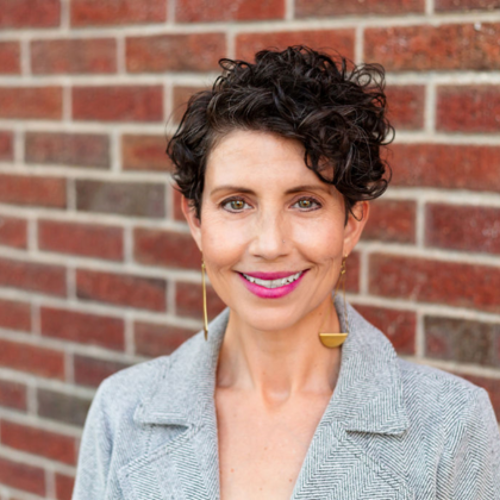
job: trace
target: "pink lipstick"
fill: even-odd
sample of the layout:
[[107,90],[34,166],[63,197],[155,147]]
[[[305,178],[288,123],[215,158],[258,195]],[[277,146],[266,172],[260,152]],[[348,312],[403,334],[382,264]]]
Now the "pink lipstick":
[[[249,282],[241,273],[237,273],[249,291],[261,298],[280,298],[292,292],[299,284],[308,270],[306,268],[296,280],[291,283],[275,288],[267,288],[256,283]],[[297,273],[295,272],[278,272],[270,273],[257,272],[253,273],[244,273],[258,279],[271,280],[280,279]]]

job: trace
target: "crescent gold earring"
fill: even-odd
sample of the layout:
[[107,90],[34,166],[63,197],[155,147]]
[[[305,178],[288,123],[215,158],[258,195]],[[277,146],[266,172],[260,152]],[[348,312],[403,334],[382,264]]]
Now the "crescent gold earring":
[[203,308],[203,312],[204,328],[203,326],[204,331],[204,335],[206,342],[208,339],[208,320],[207,311],[206,288],[206,277],[205,279],[206,270],[204,262],[202,258],[201,268],[202,272],[202,286]]
[[320,332],[319,337],[323,345],[329,348],[334,348],[338,347],[343,344],[347,337],[349,333],[349,329],[347,312],[345,294],[345,280],[346,268],[345,263],[348,256],[344,256],[342,262],[340,274],[333,298],[334,300],[341,282],[342,282],[343,291],[344,307],[344,317],[347,333],[334,333]]

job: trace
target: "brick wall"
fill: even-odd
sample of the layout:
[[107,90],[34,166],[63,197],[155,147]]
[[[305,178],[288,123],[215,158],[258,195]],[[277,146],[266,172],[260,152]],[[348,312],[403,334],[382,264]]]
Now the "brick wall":
[[[200,257],[184,223],[169,181],[170,165],[164,153],[167,134],[173,131],[189,94],[210,84],[217,72],[218,57],[249,57],[260,48],[304,42],[318,48],[334,48],[358,62],[377,61],[388,69],[388,92],[397,138],[390,152],[395,179],[383,199],[374,202],[371,221],[348,266],[349,299],[367,318],[385,331],[403,357],[452,371],[487,389],[500,419],[500,3],[493,0],[147,0],[0,0],[0,500],[29,499],[70,499],[81,430],[94,390],[104,377],[131,364],[169,352],[201,327]],[[213,292],[208,298],[211,318],[223,306]]]

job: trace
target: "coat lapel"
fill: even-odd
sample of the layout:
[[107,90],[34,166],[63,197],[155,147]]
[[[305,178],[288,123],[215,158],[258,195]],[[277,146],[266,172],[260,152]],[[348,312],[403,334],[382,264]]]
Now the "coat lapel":
[[[360,500],[385,499],[410,500],[413,496],[404,479],[404,461],[393,461],[384,458],[387,442],[381,437],[386,436],[396,448],[408,426],[397,356],[388,339],[347,303],[350,333],[342,347],[341,366],[336,388],[315,432],[295,485],[291,500],[355,499]],[[209,324],[209,341],[204,340],[202,331],[187,341],[168,357],[157,380],[138,406],[133,417],[136,424],[144,426],[148,444],[143,454],[119,469],[119,480],[126,500],[147,500],[215,500],[219,499],[219,467],[217,425],[214,395],[217,361],[230,313],[227,308]],[[335,303],[341,324],[345,329],[343,301],[337,296]]]

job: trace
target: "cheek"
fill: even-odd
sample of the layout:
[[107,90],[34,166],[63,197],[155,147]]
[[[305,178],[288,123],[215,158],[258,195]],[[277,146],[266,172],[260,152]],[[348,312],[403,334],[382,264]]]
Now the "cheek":
[[294,242],[299,249],[301,253],[311,261],[319,264],[324,263],[328,263],[337,260],[341,256],[343,249],[343,230],[337,223],[330,220],[314,221],[314,223],[308,221],[304,224],[296,224],[294,232]]

